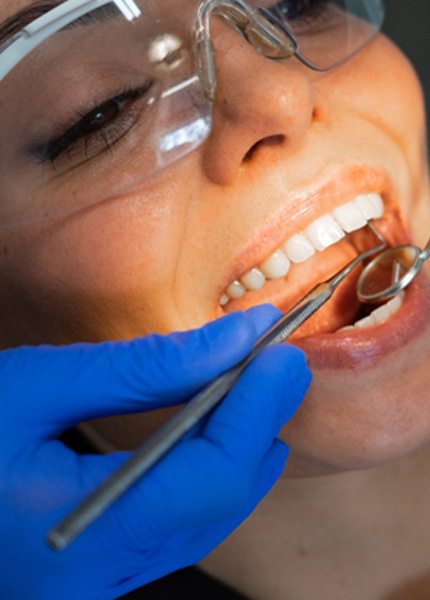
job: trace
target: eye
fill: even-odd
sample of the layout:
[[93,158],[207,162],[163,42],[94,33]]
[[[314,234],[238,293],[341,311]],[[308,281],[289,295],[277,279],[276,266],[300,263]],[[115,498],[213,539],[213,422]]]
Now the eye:
[[336,36],[335,29],[345,25],[345,11],[344,3],[331,0],[282,0],[267,10],[277,19],[285,22],[285,26],[297,36],[315,36],[330,31]]
[[271,9],[281,17],[288,20],[292,20],[300,18],[307,18],[312,17],[319,13],[324,6],[328,4],[328,0],[281,0]]
[[80,119],[54,139],[31,147],[31,153],[41,162],[53,162],[66,154],[72,162],[91,158],[102,151],[110,148],[126,134],[136,121],[138,117],[139,110],[135,110],[137,102],[145,96],[153,83],[148,81],[143,87],[125,91],[111,98],[85,113],[80,113]]

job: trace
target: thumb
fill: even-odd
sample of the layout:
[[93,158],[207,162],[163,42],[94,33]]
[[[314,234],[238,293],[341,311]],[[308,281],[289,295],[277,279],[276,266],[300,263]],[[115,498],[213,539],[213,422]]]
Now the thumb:
[[145,338],[124,342],[93,344],[78,344],[65,347],[26,347],[0,352],[0,424],[0,430],[5,427],[23,431],[27,428],[32,438],[56,434],[81,421],[104,416],[149,410],[182,402],[211,380],[244,358],[256,340],[279,316],[279,312],[271,306],[266,305],[243,312],[234,313],[193,331],[171,334],[167,336],[150,335]]

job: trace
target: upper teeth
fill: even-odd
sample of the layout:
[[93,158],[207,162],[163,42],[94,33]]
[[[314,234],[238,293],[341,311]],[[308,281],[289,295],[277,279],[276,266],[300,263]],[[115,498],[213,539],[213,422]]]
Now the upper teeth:
[[267,281],[285,277],[289,270],[292,263],[303,263],[314,255],[316,251],[322,251],[340,241],[345,235],[366,226],[368,221],[381,218],[384,213],[384,206],[380,193],[366,193],[358,196],[336,208],[333,212],[325,215],[317,219],[302,232],[293,235],[265,261],[252,269],[230,284],[221,297],[219,302],[221,306],[225,306],[231,299],[239,299],[248,291],[256,291],[261,289]]

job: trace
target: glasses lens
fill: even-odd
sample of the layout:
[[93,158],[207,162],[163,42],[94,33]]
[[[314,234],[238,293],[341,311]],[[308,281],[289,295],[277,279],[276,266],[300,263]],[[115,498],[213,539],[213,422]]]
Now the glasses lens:
[[[159,170],[188,154],[206,138],[211,126],[211,105],[204,97],[194,66],[192,23],[197,1],[185,2],[179,12],[176,0],[141,0],[141,17],[131,22],[127,21],[114,3],[109,3],[81,17],[47,39],[24,58],[0,83],[0,178],[2,190],[9,200],[0,205],[0,222],[5,225],[74,211],[128,191]],[[23,196],[22,189],[32,192]]]
[[268,1],[254,0],[250,3],[255,7],[261,7],[280,23],[288,29],[296,39],[299,58],[309,66],[318,70],[325,70],[341,64],[365,46],[376,34],[382,26],[384,15],[383,3],[379,0],[282,0],[271,5]]

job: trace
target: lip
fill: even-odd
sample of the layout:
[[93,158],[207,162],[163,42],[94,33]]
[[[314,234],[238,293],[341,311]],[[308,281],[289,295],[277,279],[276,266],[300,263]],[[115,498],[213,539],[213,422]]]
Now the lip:
[[302,231],[316,219],[332,211],[341,204],[362,193],[373,192],[380,193],[384,200],[385,210],[390,210],[391,205],[396,205],[395,193],[389,177],[385,171],[373,165],[349,165],[330,169],[318,184],[314,184],[306,189],[294,192],[288,194],[287,201],[276,211],[271,213],[270,217],[255,233],[252,237],[238,252],[231,262],[230,266],[217,291],[217,301],[226,288],[234,281],[257,265],[261,263],[284,243],[290,235]]
[[[410,242],[403,216],[399,208],[396,192],[386,172],[374,166],[360,165],[333,169],[322,182],[297,194],[289,194],[287,205],[283,205],[257,232],[235,258],[225,280],[223,290],[234,280],[262,261],[275,250],[292,234],[302,230],[316,218],[331,211],[342,203],[357,195],[371,191],[380,193],[384,200],[385,216],[377,226],[390,245]],[[295,338],[291,343],[302,348],[307,355],[311,368],[345,370],[370,369],[381,359],[393,352],[403,348],[421,335],[430,326],[430,281],[422,271],[406,291],[402,306],[386,323],[368,328],[332,333],[319,333]],[[243,300],[229,302],[231,309],[236,309],[233,305],[242,304]],[[293,216],[292,204],[296,210]]]
[[393,352],[403,348],[421,335],[430,326],[430,282],[426,274],[422,271],[406,291],[403,303],[399,310],[387,321],[383,324],[368,328],[328,334],[319,334],[297,339],[293,343],[304,350],[308,358],[310,366],[314,368],[326,368],[339,370],[346,369],[366,369],[375,365],[379,360]]

